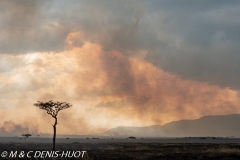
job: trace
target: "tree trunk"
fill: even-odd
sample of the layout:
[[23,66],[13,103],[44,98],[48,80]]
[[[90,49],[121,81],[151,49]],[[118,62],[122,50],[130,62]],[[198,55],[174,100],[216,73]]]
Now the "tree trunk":
[[55,151],[55,146],[56,132],[57,118],[58,117],[53,117],[55,118],[55,122],[53,126],[54,133],[53,136],[53,143],[52,150]]

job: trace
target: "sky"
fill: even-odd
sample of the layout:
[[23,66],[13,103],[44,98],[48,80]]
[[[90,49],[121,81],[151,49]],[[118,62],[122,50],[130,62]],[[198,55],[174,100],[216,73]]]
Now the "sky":
[[240,1],[236,0],[227,1],[223,0],[203,0],[199,1],[183,0],[123,0],[119,1],[105,0],[43,0],[39,1],[25,0],[0,0],[0,118],[0,135],[20,135],[24,133],[31,133],[35,134],[52,133],[52,126],[54,119],[45,112],[32,105],[38,101],[61,101],[70,103],[73,107],[59,112],[57,130],[57,134],[76,134],[80,135],[98,133],[120,126],[137,126],[160,125],[173,121],[184,119],[195,119],[207,115],[220,115],[240,113],[240,52]]

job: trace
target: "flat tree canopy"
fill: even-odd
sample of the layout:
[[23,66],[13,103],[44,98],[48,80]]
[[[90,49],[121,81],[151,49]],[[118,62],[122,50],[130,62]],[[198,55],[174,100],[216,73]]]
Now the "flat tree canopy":
[[29,134],[22,134],[22,136],[27,137],[27,138],[33,135]]
[[51,100],[47,102],[36,101],[39,103],[37,103],[33,104],[41,109],[46,110],[48,114],[50,114],[54,119],[57,116],[58,112],[64,109],[71,108],[69,107],[73,106],[68,103],[64,102],[54,102]]

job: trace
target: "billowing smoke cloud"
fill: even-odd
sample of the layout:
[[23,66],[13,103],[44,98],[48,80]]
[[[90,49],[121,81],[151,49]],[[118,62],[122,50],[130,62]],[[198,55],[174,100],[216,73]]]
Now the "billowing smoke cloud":
[[[51,133],[52,127],[43,125],[53,121],[44,111],[34,108],[33,104],[38,100],[58,100],[70,102],[75,107],[64,111],[59,114],[59,132],[63,134],[81,134],[101,132],[108,128],[123,125],[133,125],[138,126],[156,124],[163,124],[173,120],[197,118],[204,115],[238,113],[240,78],[238,74],[239,70],[239,45],[240,22],[238,16],[240,3],[236,1],[189,2],[178,3],[171,1],[111,1],[107,0],[101,1],[48,1],[34,2],[26,0],[19,1],[0,1],[0,24],[1,28],[0,49],[0,104],[2,121],[10,121],[15,124],[25,124],[29,121],[27,128],[32,132],[37,125],[38,132],[45,133]],[[35,119],[34,124],[30,120]]]
[[140,126],[144,125],[161,124],[175,120],[184,119],[191,119],[211,114],[227,114],[239,112],[238,106],[239,100],[237,91],[232,90],[207,83],[190,80],[184,80],[177,76],[164,71],[154,66],[141,58],[129,57],[117,51],[110,51],[106,52],[99,44],[86,43],[81,47],[77,47],[71,44],[73,37],[82,35],[78,33],[71,33],[67,39],[66,44],[67,44],[65,52],[53,53],[37,53],[14,56],[17,60],[21,58],[22,66],[2,73],[1,78],[5,84],[1,86],[1,97],[2,119],[6,121],[11,121],[24,124],[28,121],[28,127],[31,129],[37,125],[38,132],[45,133],[51,133],[52,129],[51,125],[45,126],[54,121],[45,111],[41,111],[32,105],[38,100],[58,100],[70,102],[74,107],[60,112],[58,131],[63,134],[81,134],[102,132],[109,128],[121,125],[135,125]]
[[[147,53],[145,58],[154,65],[172,73],[177,74],[183,78],[205,81],[225,87],[230,87],[234,89],[239,89],[240,76],[238,76],[239,68],[239,46],[240,22],[238,17],[240,2],[236,1],[227,2],[214,0],[210,4],[208,1],[194,2],[185,1],[180,3],[173,1],[166,2],[153,0],[149,1],[125,1],[115,2],[107,0],[101,1],[73,1],[69,2],[65,1],[46,1],[34,2],[26,0],[16,1],[0,1],[1,5],[0,24],[1,28],[0,53],[26,53],[44,51],[59,51],[63,49],[65,39],[69,33],[78,31],[86,33],[85,41],[101,44],[105,51],[116,50],[126,55],[137,56],[138,51],[144,50]],[[75,45],[80,47],[85,43],[81,41],[74,41]]]
[[33,133],[38,133],[36,132],[37,128],[33,128],[36,130],[29,131],[31,130],[25,125],[27,124],[16,124],[11,121],[5,121],[1,124],[0,131],[0,135],[2,136],[6,136],[6,135],[10,136],[17,135],[21,136],[22,134]]

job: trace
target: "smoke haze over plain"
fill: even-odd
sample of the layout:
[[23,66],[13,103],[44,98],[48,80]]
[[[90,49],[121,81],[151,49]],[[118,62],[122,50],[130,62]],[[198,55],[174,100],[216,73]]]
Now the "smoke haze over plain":
[[0,4],[0,95],[0,134],[5,135],[11,132],[19,135],[17,131],[39,133],[51,133],[53,120],[46,112],[33,106],[37,100],[57,100],[69,102],[74,106],[59,113],[58,133],[65,134],[83,134],[98,133],[119,126],[143,126],[156,124],[161,125],[172,121],[184,119],[195,119],[207,115],[211,115],[239,113],[239,98],[240,78],[239,73],[240,57],[239,50],[240,36],[239,1],[230,1],[214,0],[210,2],[205,0],[199,1],[190,1],[186,0],[178,1],[171,0],[167,1],[152,0],[148,1],[115,1],[105,0],[101,1],[53,0],[32,1],[28,0],[2,0]]

